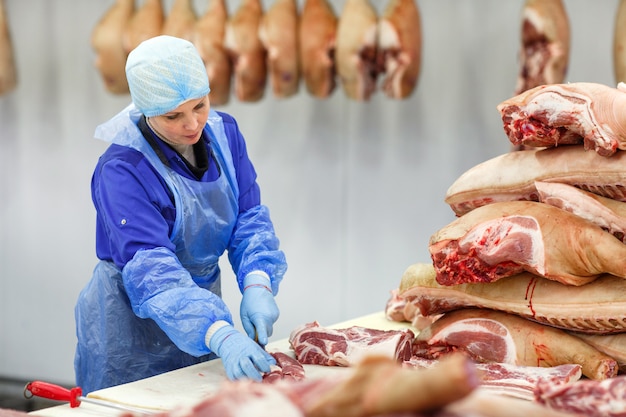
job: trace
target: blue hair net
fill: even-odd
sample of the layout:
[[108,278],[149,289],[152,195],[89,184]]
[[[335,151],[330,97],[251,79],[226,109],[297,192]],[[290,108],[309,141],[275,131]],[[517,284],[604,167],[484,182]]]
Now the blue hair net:
[[151,38],[139,44],[128,56],[125,69],[132,100],[136,107],[147,117],[151,117],[161,115],[173,110],[186,101],[203,97],[210,92],[208,77],[205,66],[198,52],[192,43],[186,40],[164,35]]

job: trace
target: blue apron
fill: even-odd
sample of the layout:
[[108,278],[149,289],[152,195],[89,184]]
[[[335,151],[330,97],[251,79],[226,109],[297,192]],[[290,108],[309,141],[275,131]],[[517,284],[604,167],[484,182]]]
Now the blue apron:
[[[215,358],[214,353],[196,357],[180,350],[153,319],[141,318],[134,314],[121,274],[134,274],[126,269],[141,270],[142,261],[137,261],[135,267],[130,267],[133,258],[122,271],[111,262],[101,260],[95,267],[92,278],[80,294],[75,310],[78,341],[75,360],[77,384],[83,388],[84,393],[148,377]],[[141,115],[132,105],[96,130],[96,137],[110,137],[117,144],[131,147],[143,153],[167,183],[174,196],[176,209],[176,220],[170,237],[176,248],[176,258],[190,274],[195,284],[221,297],[220,269],[217,261],[226,249],[235,225],[238,211],[238,191],[233,164],[221,117],[212,110],[204,131],[211,139],[212,148],[221,171],[220,177],[214,182],[201,182],[188,179],[164,165],[137,128],[136,123]],[[174,257],[164,248],[137,252],[157,263]],[[198,333],[207,329],[193,329]],[[171,305],[173,314],[177,306]]]

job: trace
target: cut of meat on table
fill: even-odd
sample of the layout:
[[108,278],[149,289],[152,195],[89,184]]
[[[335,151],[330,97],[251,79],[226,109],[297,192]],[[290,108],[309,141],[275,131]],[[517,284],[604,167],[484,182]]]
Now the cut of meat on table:
[[526,0],[522,10],[521,41],[521,48],[519,56],[520,66],[515,93],[517,94],[540,85],[563,83],[569,62],[570,34],[569,20],[562,0]]
[[261,0],[243,0],[236,11],[227,22],[225,36],[224,45],[230,56],[233,67],[234,93],[238,100],[245,102],[257,102],[263,98],[267,81],[267,72],[266,51],[258,35],[259,27],[263,13]]
[[270,352],[276,361],[276,365],[271,367],[272,368],[270,372],[263,375],[263,382],[273,383],[279,380],[284,380],[299,381],[305,379],[305,372],[304,368],[300,362],[288,355],[282,352]]
[[129,22],[125,30],[123,42],[127,52],[129,52],[134,49],[142,42],[153,37],[161,35],[165,18],[165,12],[163,7],[162,0],[144,0],[142,4],[136,10]]
[[626,115],[620,110],[626,106],[626,92],[619,89],[596,83],[580,83],[555,84],[538,86],[506,100],[496,106],[501,115],[505,132],[513,145],[521,145],[537,147],[549,147],[572,144],[583,144],[585,149],[595,151],[602,156],[611,156],[619,149],[626,150]]
[[380,70],[376,61],[377,47],[378,16],[370,0],[346,0],[338,23],[335,58],[340,82],[347,97],[357,101],[368,101],[375,90],[378,74]]
[[171,8],[167,16],[164,21],[162,32],[163,35],[168,35],[185,39],[192,42],[194,35],[194,28],[198,18],[194,9],[192,0],[174,0]]
[[525,273],[499,280],[493,283],[481,283],[444,286],[437,283],[433,273],[422,274],[428,264],[416,264],[408,267],[402,277],[399,289],[400,295],[410,303],[415,305],[422,315],[430,316],[464,308],[474,307],[490,309],[511,313],[544,324],[563,329],[589,334],[606,334],[626,332],[626,280],[608,275],[603,276],[584,286],[570,286]]
[[[126,28],[135,12],[134,0],[117,0],[105,13],[95,25],[91,34],[91,46],[96,55],[94,65],[99,72],[107,91],[113,94],[129,94],[129,89],[125,71],[125,66],[128,52],[124,47],[123,41]],[[2,90],[2,70],[0,70],[0,94]],[[0,17],[1,15],[1,4],[2,0],[0,0]],[[0,52],[4,48],[0,46]]]
[[395,99],[403,99],[408,97],[415,91],[421,68],[421,50],[422,46],[421,21],[420,15],[416,0],[390,0],[383,12],[378,25],[377,61],[384,66],[381,70],[384,74],[381,87],[383,92],[389,97]]
[[415,340],[413,350],[414,356],[437,359],[453,352],[461,351],[466,353],[477,362],[490,362],[526,366],[535,366],[550,367],[568,364],[579,364],[582,368],[582,374],[589,378],[599,380],[616,376],[618,371],[617,361],[581,340],[560,329],[547,326],[510,314],[493,310],[481,309],[463,309],[447,313],[427,328],[420,331]]
[[598,350],[616,359],[621,373],[626,373],[626,333],[622,333],[601,335],[595,335],[576,332],[570,332],[570,334],[580,338],[587,343],[594,347]]
[[336,71],[335,52],[338,21],[336,14],[328,0],[304,0],[300,15],[299,38],[299,48],[301,72],[307,91],[314,97],[323,99],[329,97],[334,91],[336,87]]
[[294,95],[299,91],[300,75],[298,45],[298,8],[296,0],[273,0],[273,3],[265,13],[262,18],[259,29],[259,37],[267,52],[267,62],[270,84],[274,96],[278,98],[286,98]]
[[292,331],[289,338],[290,346],[294,350],[297,360],[303,364],[312,364],[332,366],[351,366],[357,364],[367,356],[376,355],[387,357],[401,362],[412,357],[411,346],[415,335],[410,329],[400,330],[380,330],[354,326],[344,329],[333,329],[321,327],[317,321],[300,326]]
[[232,67],[229,56],[224,47],[224,42],[226,23],[228,19],[228,12],[226,4],[226,0],[210,0],[207,8],[203,15],[198,19],[195,25],[194,43],[205,65],[210,83],[210,91],[209,96],[211,106],[217,106],[224,105],[228,103],[230,99],[232,78]]
[[539,181],[535,183],[535,187],[538,191],[539,201],[546,203],[570,212],[593,223],[612,234],[621,241],[626,243],[626,203],[597,195],[580,189],[567,184],[552,182],[543,182]]
[[[581,366],[577,364],[566,364],[549,367],[527,366],[490,362],[492,363],[475,363],[481,381],[479,389],[488,391],[493,394],[502,395],[525,399],[530,401],[534,400],[534,390],[537,382],[541,379],[549,380],[554,385],[574,383],[582,377]],[[415,356],[403,363],[404,368],[417,369],[427,369],[433,367],[440,360],[422,358]]]
[[400,415],[399,413],[412,413],[402,415],[415,416],[412,412],[430,411],[438,409],[465,397],[475,389],[479,383],[477,372],[471,361],[462,355],[454,355],[442,361],[433,368],[421,370],[404,369],[392,360],[376,356],[370,357],[360,364],[350,376],[341,380],[326,392],[314,392],[306,396],[300,404],[307,417],[352,417]]
[[568,184],[602,196],[620,201],[626,201],[626,173],[623,168],[626,164],[626,152],[619,152],[608,158],[603,157],[594,152],[587,151],[581,146],[562,146],[562,147],[539,150],[528,150],[506,153],[483,162],[471,168],[461,175],[447,190],[445,201],[459,217],[475,208],[495,202],[521,200],[538,200],[538,193],[535,187],[535,181],[558,182]]
[[537,385],[535,393],[535,401],[553,410],[577,413],[589,417],[623,417],[626,413],[626,376],[619,376],[602,381],[581,380],[569,385],[553,385],[546,381],[540,381]]
[[[428,326],[439,317],[439,315],[427,316],[422,316],[415,304],[411,303],[407,303],[406,299],[400,296],[398,289],[391,290],[391,295],[385,307],[385,316],[388,320],[398,322],[410,322],[412,326],[419,330],[420,330]],[[431,265],[422,264],[430,268],[434,280],[435,275],[434,270]]]
[[472,282],[490,282],[525,271],[569,285],[582,285],[592,281],[602,274],[607,273],[626,278],[626,246],[612,235],[589,221],[566,211],[544,203],[528,201],[512,201],[494,203],[474,209],[433,234],[429,243],[429,249],[437,275],[437,280],[440,284],[449,285]]
[[613,47],[613,66],[616,83],[626,82],[626,0],[620,0],[618,3],[614,24]]

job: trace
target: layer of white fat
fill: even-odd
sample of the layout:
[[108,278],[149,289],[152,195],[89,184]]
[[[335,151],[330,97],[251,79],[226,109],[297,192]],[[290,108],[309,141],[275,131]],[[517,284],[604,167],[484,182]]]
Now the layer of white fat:
[[400,42],[397,30],[395,28],[388,20],[382,19],[378,25],[378,32],[377,36],[378,48],[381,49],[400,48]]
[[[463,237],[459,241],[459,247],[465,249],[471,247],[476,249],[476,256],[491,265],[490,258],[500,259],[500,262],[507,260],[516,262],[520,264],[519,260],[524,260],[523,264],[531,267],[541,274],[545,274],[545,254],[543,241],[539,227],[533,228],[528,228],[521,225],[515,219],[527,219],[535,225],[537,220],[529,216],[516,215],[490,220],[479,224],[473,228]],[[500,249],[501,243],[506,241],[509,247],[509,235],[516,235],[519,233],[528,235],[532,244],[531,248],[523,247],[519,248],[520,254],[523,252],[526,256],[521,256],[517,259],[509,258],[505,259],[496,254]],[[485,246],[485,236],[487,238],[489,245]]]
[[573,186],[567,184],[547,182],[535,182],[535,186],[539,194],[540,200],[545,203],[561,208],[595,224],[600,227],[608,230],[612,233],[626,231],[626,220],[618,215],[600,202],[586,195],[579,189]]
[[396,359],[396,350],[400,341],[404,334],[399,332],[391,338],[387,336],[379,342],[379,341],[369,344],[364,341],[354,342],[349,342],[346,356],[345,357],[349,364],[353,365],[357,364],[368,356],[382,356],[393,359]]
[[[488,333],[493,335],[493,337],[500,337],[504,343],[506,353],[500,362],[515,365],[517,364],[517,348],[512,336],[507,328],[497,321],[490,319],[484,319],[472,318],[457,321],[447,326],[439,331],[429,340],[429,344],[434,344],[438,342],[446,343],[448,338],[454,334],[467,332],[468,333]],[[479,342],[475,341],[471,341],[464,346],[459,346],[465,348],[471,352],[476,352],[480,350],[479,348],[473,348],[473,346],[478,346]],[[470,335],[467,340],[475,340]],[[498,329],[497,334],[491,329]]]

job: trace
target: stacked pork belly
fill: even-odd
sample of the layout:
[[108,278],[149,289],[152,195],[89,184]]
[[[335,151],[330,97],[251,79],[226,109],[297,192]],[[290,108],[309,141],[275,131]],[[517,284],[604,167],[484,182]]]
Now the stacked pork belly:
[[498,105],[506,134],[512,144],[522,148],[483,162],[464,173],[449,188],[445,199],[457,216],[455,220],[432,235],[428,245],[433,264],[415,264],[408,268],[387,307],[387,317],[397,321],[409,321],[421,329],[414,344],[414,356],[435,361],[451,352],[463,351],[477,362],[548,367],[575,364],[581,365],[583,379],[556,384],[544,379],[534,385],[534,399],[555,408],[577,411],[589,415],[617,415],[626,409],[626,375],[617,375],[626,369],[626,167],[626,95],[622,83],[616,89],[591,82],[546,85],[530,89]]

